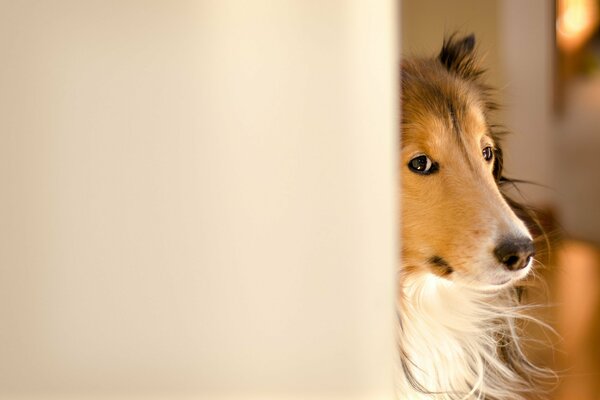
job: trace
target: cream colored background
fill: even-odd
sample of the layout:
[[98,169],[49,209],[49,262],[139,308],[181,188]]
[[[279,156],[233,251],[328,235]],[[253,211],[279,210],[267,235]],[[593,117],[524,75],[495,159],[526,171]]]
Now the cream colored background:
[[208,398],[219,396],[271,398],[386,398],[391,392],[394,257],[396,252],[396,105],[395,9],[392,1],[154,1],[0,0],[0,397],[91,398],[138,396]]

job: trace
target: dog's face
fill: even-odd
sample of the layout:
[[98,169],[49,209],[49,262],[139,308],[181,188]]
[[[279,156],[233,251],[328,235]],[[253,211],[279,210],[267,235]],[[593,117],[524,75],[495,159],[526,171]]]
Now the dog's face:
[[480,289],[502,288],[526,276],[531,267],[533,252],[531,237],[522,221],[518,219],[500,192],[498,185],[501,165],[499,144],[492,133],[487,119],[490,106],[485,87],[479,81],[480,71],[475,66],[473,56],[474,37],[468,37],[458,41],[448,40],[437,59],[417,60],[402,64],[402,148],[400,161],[402,170],[402,264],[405,273],[431,273],[453,282]]

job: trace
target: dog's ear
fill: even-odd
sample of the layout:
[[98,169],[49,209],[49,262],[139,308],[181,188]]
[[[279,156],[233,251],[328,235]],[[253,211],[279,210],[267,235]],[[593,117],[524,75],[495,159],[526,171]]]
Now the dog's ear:
[[483,70],[477,66],[475,55],[475,36],[473,34],[457,39],[456,33],[444,39],[443,46],[437,58],[445,68],[450,72],[455,73],[461,77],[468,80],[474,80],[482,74]]

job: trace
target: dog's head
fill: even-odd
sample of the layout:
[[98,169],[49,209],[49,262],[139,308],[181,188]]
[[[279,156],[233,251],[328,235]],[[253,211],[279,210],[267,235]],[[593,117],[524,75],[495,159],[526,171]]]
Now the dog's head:
[[400,161],[402,170],[402,263],[405,273],[431,273],[456,283],[479,289],[503,288],[526,276],[531,267],[534,249],[531,237],[525,225],[515,214],[500,191],[499,183],[502,178],[502,154],[494,127],[489,120],[490,113],[495,107],[489,96],[489,88],[481,81],[482,69],[478,66],[474,51],[475,40],[473,35],[458,39],[454,36],[446,40],[438,58],[410,60],[402,63],[402,148]]

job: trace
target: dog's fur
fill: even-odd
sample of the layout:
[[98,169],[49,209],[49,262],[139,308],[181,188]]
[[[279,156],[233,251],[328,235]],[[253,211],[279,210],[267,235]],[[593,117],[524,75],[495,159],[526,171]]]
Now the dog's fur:
[[[402,259],[399,277],[399,338],[401,369],[398,391],[401,399],[518,399],[536,396],[536,381],[546,373],[528,361],[521,347],[517,320],[524,318],[515,287],[531,270],[532,261],[528,258],[524,268],[515,270],[506,269],[494,256],[494,250],[505,237],[532,239],[523,221],[517,217],[510,201],[502,193],[502,155],[497,127],[490,122],[490,113],[497,108],[490,96],[490,88],[484,84],[475,53],[473,35],[458,39],[455,35],[445,40],[438,58],[403,60],[401,72],[402,108],[401,138],[402,198]],[[436,169],[428,174],[417,173],[409,167],[412,160],[421,155],[428,156]],[[482,156],[487,146],[493,150],[493,159]]]

